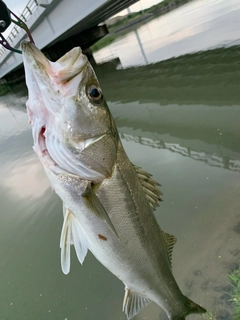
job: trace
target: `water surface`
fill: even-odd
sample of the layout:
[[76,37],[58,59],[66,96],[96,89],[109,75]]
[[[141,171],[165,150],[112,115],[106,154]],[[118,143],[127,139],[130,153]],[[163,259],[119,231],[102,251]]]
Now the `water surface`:
[[223,46],[230,46],[236,44],[240,44],[240,36],[239,32],[240,26],[240,0],[197,0],[184,5],[139,27],[118,39],[110,45],[93,54],[98,63],[116,58],[120,58],[120,67],[124,68],[138,65],[152,63],[186,54]]
[[[240,252],[239,246],[240,228],[240,132],[239,128],[240,108],[239,82],[240,78],[240,48],[236,46],[208,50],[216,45],[216,40],[211,33],[205,33],[205,42],[201,31],[193,36],[203,45],[196,49],[189,41],[190,50],[172,52],[171,56],[180,56],[169,60],[126,69],[116,70],[114,62],[95,68],[117,126],[125,148],[132,162],[153,174],[154,179],[161,182],[164,200],[156,212],[157,220],[164,230],[177,236],[178,241],[173,252],[173,272],[184,294],[224,319],[232,319],[232,307],[228,297],[232,290],[227,278],[228,273],[239,266]],[[89,253],[83,266],[79,264],[73,251],[71,272],[67,277],[61,273],[59,242],[62,224],[62,203],[53,192],[37,157],[32,150],[32,139],[25,108],[27,93],[24,85],[18,85],[6,96],[0,98],[0,173],[1,177],[0,192],[1,213],[0,236],[0,311],[2,320],[93,320],[97,319],[112,320],[126,320],[121,308],[125,287]],[[195,1],[139,28],[139,32],[158,32],[161,24],[172,25],[176,32],[181,33],[182,19],[176,23],[172,16],[189,16],[184,23],[191,26],[193,14],[204,30],[212,30],[216,16],[227,19],[226,29],[235,30],[239,22],[229,18],[239,9],[239,1]],[[130,52],[128,40],[129,34],[118,43],[118,55],[123,66],[140,64],[135,51],[141,56],[141,49],[135,48]],[[151,304],[136,316],[136,320],[162,320],[166,319],[158,306]],[[159,44],[149,39],[147,59],[151,62],[156,61],[149,58]],[[188,319],[203,319],[200,315],[191,315]],[[230,42],[239,35],[234,35],[225,38]],[[200,49],[204,52],[183,55]],[[122,58],[125,54],[128,58],[125,65]]]

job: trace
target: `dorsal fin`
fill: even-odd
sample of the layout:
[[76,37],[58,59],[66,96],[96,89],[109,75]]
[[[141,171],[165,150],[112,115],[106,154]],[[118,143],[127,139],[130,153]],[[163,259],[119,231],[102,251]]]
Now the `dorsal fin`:
[[172,267],[172,254],[173,248],[177,240],[175,236],[167,233],[163,231],[162,231],[168,254],[170,264]]
[[138,176],[140,182],[142,186],[146,196],[150,204],[154,209],[158,206],[159,206],[159,201],[162,201],[161,197],[162,193],[157,187],[161,185],[158,182],[153,179],[152,180],[151,174],[143,170],[139,167],[133,164],[133,166]]

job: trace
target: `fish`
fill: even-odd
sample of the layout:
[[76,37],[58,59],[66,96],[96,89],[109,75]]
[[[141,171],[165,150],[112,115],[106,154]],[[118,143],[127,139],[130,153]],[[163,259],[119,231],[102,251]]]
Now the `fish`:
[[172,272],[172,253],[176,238],[162,230],[155,218],[154,211],[159,204],[162,194],[159,183],[148,173],[131,162],[124,149],[114,120],[112,116],[95,73],[87,58],[79,47],[75,47],[55,62],[50,61],[33,43],[23,41],[21,45],[26,82],[28,89],[27,113],[32,127],[34,150],[38,156],[52,187],[63,203],[63,225],[60,238],[61,258],[61,267],[64,274],[68,274],[70,270],[70,262],[71,246],[75,248],[78,260],[82,265],[89,249],[97,260],[125,284],[125,293],[123,301],[123,309],[128,319],[132,318],[151,302],[154,302],[165,311],[170,320],[183,320],[189,314],[207,312],[204,308],[184,296],[177,284]]

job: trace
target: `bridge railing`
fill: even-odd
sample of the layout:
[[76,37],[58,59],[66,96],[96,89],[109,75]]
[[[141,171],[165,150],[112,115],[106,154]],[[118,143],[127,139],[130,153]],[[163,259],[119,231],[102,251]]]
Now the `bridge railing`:
[[[19,17],[25,22],[27,21],[34,11],[38,5],[38,1],[36,0],[30,0],[27,4],[23,11]],[[22,30],[19,26],[15,25],[14,26],[10,32],[6,40],[7,40],[9,44],[11,44],[18,33]],[[4,54],[6,50],[4,47],[1,47],[0,50],[0,56],[4,55]]]

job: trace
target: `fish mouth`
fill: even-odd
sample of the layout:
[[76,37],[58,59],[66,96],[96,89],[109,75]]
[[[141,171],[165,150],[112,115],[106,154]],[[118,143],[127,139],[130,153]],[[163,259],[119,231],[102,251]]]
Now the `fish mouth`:
[[21,42],[21,46],[25,67],[28,63],[32,67],[37,70],[37,65],[41,65],[45,69],[50,71],[51,67],[50,62],[47,58],[34,44],[24,40],[24,41]]
[[58,84],[62,83],[63,84],[69,81],[82,72],[88,61],[86,56],[82,54],[82,51],[80,47],[76,47],[67,53],[55,62],[50,61],[32,42],[22,41],[21,46],[22,51],[23,55],[24,65],[31,65],[35,72],[39,73],[43,73],[48,75],[48,77],[53,78]]
[[88,61],[87,57],[83,54],[80,47],[75,47],[55,62],[50,61],[34,44],[26,41],[22,41],[21,46],[26,77],[26,82],[30,83],[32,79],[39,84],[40,88],[48,91],[55,101],[59,96],[68,97],[76,96],[79,84],[82,80],[83,75],[83,71],[87,65]]

